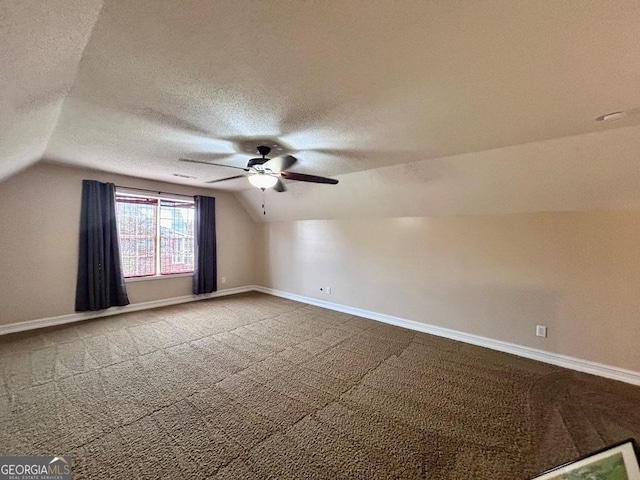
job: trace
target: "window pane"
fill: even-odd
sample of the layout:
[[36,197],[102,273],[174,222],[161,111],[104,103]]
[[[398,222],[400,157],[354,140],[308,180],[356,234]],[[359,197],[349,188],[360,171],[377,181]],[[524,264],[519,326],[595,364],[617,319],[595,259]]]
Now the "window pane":
[[161,200],[160,215],[160,274],[191,272],[194,268],[194,203],[188,202]]
[[125,277],[131,277],[155,275],[156,271],[155,264],[157,224],[157,199],[116,196],[116,213],[120,242],[120,251]]

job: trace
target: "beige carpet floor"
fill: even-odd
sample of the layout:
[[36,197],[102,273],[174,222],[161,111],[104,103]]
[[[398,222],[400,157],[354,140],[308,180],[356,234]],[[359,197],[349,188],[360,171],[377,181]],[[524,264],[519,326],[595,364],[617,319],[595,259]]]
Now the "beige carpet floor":
[[569,371],[549,365],[262,294],[252,293],[103,318],[67,326],[0,337],[0,454],[70,454],[74,460],[74,479],[259,479],[348,478],[523,479],[546,468],[628,437],[640,438],[640,388]]

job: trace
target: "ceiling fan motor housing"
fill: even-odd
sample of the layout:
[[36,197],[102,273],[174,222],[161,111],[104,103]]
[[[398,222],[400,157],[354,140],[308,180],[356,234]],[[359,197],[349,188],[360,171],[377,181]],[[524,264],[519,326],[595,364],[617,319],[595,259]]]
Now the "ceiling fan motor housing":
[[253,158],[251,159],[250,159],[247,165],[247,168],[251,168],[257,165],[261,165],[270,159],[262,158]]
[[264,158],[271,152],[271,148],[267,146],[258,146],[257,149],[258,153],[263,156],[260,158],[254,158],[250,159],[248,163],[247,168],[251,168],[257,165],[262,165],[270,159]]

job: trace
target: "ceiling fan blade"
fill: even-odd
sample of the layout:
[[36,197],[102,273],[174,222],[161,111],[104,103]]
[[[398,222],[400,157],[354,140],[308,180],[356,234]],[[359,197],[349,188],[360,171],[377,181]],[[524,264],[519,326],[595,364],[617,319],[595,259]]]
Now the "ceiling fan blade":
[[286,191],[286,187],[284,183],[279,178],[273,188],[273,189],[278,192],[284,192]]
[[298,173],[292,172],[282,172],[281,175],[284,178],[288,180],[295,180],[299,181],[315,183],[332,184],[338,184],[338,180],[330,178],[312,175]]
[[225,181],[239,178],[243,178],[246,176],[244,175],[238,175],[234,176],[221,179],[204,182],[210,184]]
[[262,166],[264,169],[268,169],[275,173],[279,173],[289,168],[298,161],[296,158],[290,155],[284,156],[279,156],[265,162]]
[[220,164],[213,163],[201,160],[197,160],[184,158],[180,158],[179,161],[184,162],[203,164],[213,166],[218,166],[231,168],[240,169],[245,171],[249,171],[249,169],[247,168],[234,166],[230,165]]

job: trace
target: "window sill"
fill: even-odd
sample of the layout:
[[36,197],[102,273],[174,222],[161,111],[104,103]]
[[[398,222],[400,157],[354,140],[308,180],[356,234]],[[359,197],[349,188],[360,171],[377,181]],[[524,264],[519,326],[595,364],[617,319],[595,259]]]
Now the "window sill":
[[180,273],[163,275],[159,275],[139,277],[135,277],[125,278],[125,283],[145,281],[176,278],[183,277],[192,277],[194,272],[187,272],[185,273]]

